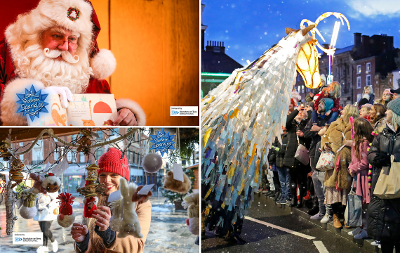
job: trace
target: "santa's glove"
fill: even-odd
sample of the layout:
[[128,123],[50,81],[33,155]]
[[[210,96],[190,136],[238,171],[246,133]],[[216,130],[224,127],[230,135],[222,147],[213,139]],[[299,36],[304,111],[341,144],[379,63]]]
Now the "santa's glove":
[[391,164],[390,155],[386,153],[382,152],[378,152],[373,160],[374,165],[381,167],[384,166],[389,166]]
[[49,94],[56,94],[60,96],[61,105],[63,108],[67,108],[68,106],[68,101],[72,101],[73,99],[72,93],[69,88],[65,87],[51,86],[46,88],[43,90]]

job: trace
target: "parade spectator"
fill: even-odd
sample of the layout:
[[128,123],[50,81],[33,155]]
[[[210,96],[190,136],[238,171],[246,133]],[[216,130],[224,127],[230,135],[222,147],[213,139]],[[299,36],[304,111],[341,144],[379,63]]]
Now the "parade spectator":
[[[295,109],[292,113],[288,115],[286,125],[288,136],[288,141],[283,163],[284,167],[289,169],[290,179],[290,188],[292,199],[290,206],[302,207],[302,199],[306,192],[306,183],[307,179],[306,176],[310,169],[308,165],[303,164],[294,158],[298,145],[301,144],[309,148],[310,140],[304,137],[304,129],[307,123],[307,117],[308,115],[305,111],[304,106],[300,106],[299,108]],[[301,198],[297,199],[297,184],[300,191],[300,197]]]
[[320,154],[319,150],[321,137],[318,133],[328,122],[329,118],[323,117],[325,108],[321,104],[320,106],[322,114],[317,115],[317,123],[315,126],[312,119],[309,120],[304,130],[304,138],[310,138],[311,142],[309,150],[310,158],[310,164],[312,171],[312,177],[314,188],[315,196],[313,200],[315,204],[307,213],[311,215],[311,219],[322,219],[326,212],[324,203],[325,193],[325,187],[323,183],[324,182],[325,172],[316,170],[316,166]]
[[362,197],[363,209],[363,218],[362,229],[358,228],[351,232],[355,239],[363,239],[368,237],[367,230],[366,232],[367,226],[366,220],[367,222],[366,210],[371,198],[369,189],[368,180],[368,176],[369,164],[367,160],[368,151],[369,145],[373,141],[374,137],[371,133],[372,133],[373,129],[370,123],[364,118],[361,117],[354,120],[354,140],[353,144],[351,148],[351,162],[348,168],[350,174],[353,178],[356,190],[356,194]]
[[390,89],[390,91],[393,95],[393,99],[396,99],[400,97],[399,95],[400,93],[400,88],[396,89]]
[[314,97],[314,93],[313,92],[309,92],[306,96],[306,102],[312,102]]
[[328,223],[333,217],[333,224],[335,228],[342,228],[342,225],[339,219],[339,214],[343,206],[347,205],[347,196],[351,186],[352,178],[348,172],[348,167],[351,161],[351,145],[352,147],[350,117],[357,118],[359,117],[359,112],[357,107],[352,105],[347,105],[344,109],[340,118],[331,124],[324,134],[322,132],[321,144],[321,148],[326,151],[333,151],[335,154],[335,168],[332,170],[325,171],[325,177],[324,184],[326,188],[325,191],[325,195],[326,213],[323,219],[321,219],[321,223]]
[[[388,199],[381,199],[374,194],[368,207],[368,235],[381,242],[381,249],[383,253],[392,253],[395,246],[396,252],[400,253],[400,228],[399,224],[400,216],[400,198]],[[373,193],[380,174],[383,167],[391,166],[391,155],[398,156],[400,148],[400,100],[396,99],[388,103],[386,114],[387,116],[387,125],[382,132],[378,134],[372,143],[371,149],[368,154],[368,162],[373,165],[374,168],[372,178],[371,192]]]
[[392,100],[393,100],[393,94],[390,89],[385,89],[383,93],[382,98],[377,100],[376,103],[384,105],[386,107],[388,103]]
[[37,211],[38,209],[37,215],[32,219],[39,222],[40,229],[43,233],[43,246],[38,248],[37,252],[48,252],[49,250],[48,245],[48,241],[51,240],[52,249],[53,253],[58,251],[58,243],[55,239],[50,229],[52,222],[57,219],[57,215],[59,214],[59,206],[57,198],[58,194],[57,192],[52,193],[48,192],[46,193],[39,193],[37,203]]
[[372,104],[367,103],[367,104],[362,105],[360,111],[359,109],[360,117],[363,118],[364,118],[368,120],[369,122],[370,120],[370,115],[369,113],[372,107]]
[[338,113],[340,107],[339,102],[340,102],[341,90],[340,84],[337,82],[332,82],[328,87],[324,88],[323,89],[321,93],[315,101],[314,106],[314,111],[312,114],[313,124],[316,125],[317,123],[317,114],[321,114],[321,110],[319,108],[320,101],[325,98],[329,98],[333,100],[333,105],[331,109],[329,110],[325,110],[325,116],[330,117],[328,123],[329,124],[336,120],[339,114]]
[[371,108],[370,113],[369,111],[370,116],[370,120],[371,124],[376,132],[379,133],[386,127],[386,119],[385,115],[386,111],[386,107],[384,105],[380,104],[374,104]]
[[280,184],[281,193],[280,194],[276,200],[277,205],[278,204],[286,204],[290,199],[291,198],[289,188],[290,183],[289,170],[288,168],[284,167],[283,163],[285,151],[287,146],[287,142],[288,140],[286,128],[285,127],[283,133],[281,136],[282,143],[281,145],[277,137],[276,138],[271,148],[272,149],[274,154],[275,154],[275,161],[270,161],[271,164],[271,162],[275,162],[276,170],[277,171]]
[[364,93],[363,91],[362,98],[364,98],[368,100],[368,102],[367,103],[372,105],[373,103],[374,105],[375,95],[372,90],[371,86],[365,86],[364,89]]

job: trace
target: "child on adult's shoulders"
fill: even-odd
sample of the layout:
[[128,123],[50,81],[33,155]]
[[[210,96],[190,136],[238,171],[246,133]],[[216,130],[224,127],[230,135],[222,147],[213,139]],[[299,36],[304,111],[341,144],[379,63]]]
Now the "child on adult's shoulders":
[[339,102],[340,102],[341,90],[340,84],[337,82],[333,82],[327,86],[327,87],[323,88],[317,99],[315,101],[314,106],[314,110],[312,113],[312,120],[314,125],[318,124],[317,123],[318,117],[324,118],[326,117],[330,117],[328,124],[329,124],[336,120],[338,116],[338,112],[340,107]]

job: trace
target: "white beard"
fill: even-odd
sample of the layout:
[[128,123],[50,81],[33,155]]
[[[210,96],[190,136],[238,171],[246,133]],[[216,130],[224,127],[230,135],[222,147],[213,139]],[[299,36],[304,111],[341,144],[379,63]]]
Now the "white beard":
[[20,51],[16,54],[14,54],[14,64],[16,68],[16,75],[21,78],[30,78],[41,81],[46,87],[52,86],[67,87],[70,89],[73,94],[79,94],[84,92],[88,86],[90,77],[93,73],[91,67],[90,67],[87,53],[77,53],[79,60],[77,63],[69,63],[63,60],[59,60],[51,58],[45,55],[44,51],[40,45],[36,43],[30,43],[28,42],[25,47],[25,51]]

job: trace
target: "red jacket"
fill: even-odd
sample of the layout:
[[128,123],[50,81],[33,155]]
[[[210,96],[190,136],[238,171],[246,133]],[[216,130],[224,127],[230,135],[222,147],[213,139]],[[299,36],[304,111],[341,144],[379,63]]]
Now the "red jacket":
[[[8,44],[4,38],[0,43],[0,103],[3,97],[3,93],[6,86],[10,81],[16,77],[15,72],[15,67],[14,67]],[[110,86],[106,80],[100,80],[92,78],[89,81],[89,85],[84,93],[106,93],[111,94]],[[0,118],[0,125],[4,125],[3,124]],[[0,113],[1,116],[1,110]]]
[[[322,98],[325,98],[325,96],[323,92],[322,91],[316,100],[314,104],[314,110],[317,112],[318,111],[318,107],[319,103]],[[334,103],[333,108],[332,107],[331,112],[338,112],[338,111],[340,107],[339,103],[340,99],[340,97],[336,99],[333,99]]]

